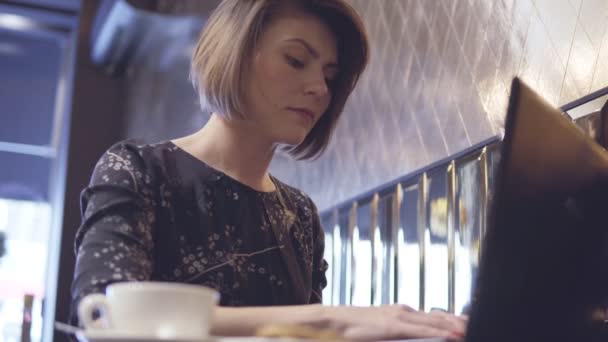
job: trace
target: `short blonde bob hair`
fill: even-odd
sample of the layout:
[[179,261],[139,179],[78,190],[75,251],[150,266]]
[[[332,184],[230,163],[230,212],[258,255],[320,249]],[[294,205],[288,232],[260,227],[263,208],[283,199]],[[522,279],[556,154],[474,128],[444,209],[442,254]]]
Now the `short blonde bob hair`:
[[[258,38],[274,15],[280,12],[280,6],[286,4],[286,0],[223,0],[210,17],[198,40],[191,62],[190,78],[199,95],[201,106],[206,110],[221,113],[226,119],[245,118],[245,76]],[[368,61],[368,41],[361,19],[354,9],[343,0],[290,0],[298,7],[318,17],[325,22],[336,36],[337,42],[339,71],[337,77],[330,85],[332,100],[327,110],[301,144],[287,148],[290,154],[298,159],[309,159],[317,157],[325,150],[348,97],[354,88]]]

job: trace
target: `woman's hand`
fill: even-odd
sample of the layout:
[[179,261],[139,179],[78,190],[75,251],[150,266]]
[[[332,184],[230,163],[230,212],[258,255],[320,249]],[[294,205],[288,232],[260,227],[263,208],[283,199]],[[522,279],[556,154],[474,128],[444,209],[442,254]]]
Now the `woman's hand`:
[[457,340],[463,339],[465,333],[466,319],[440,311],[434,311],[430,313],[419,312],[405,305],[386,305],[374,307],[354,307],[350,306],[324,307],[324,322],[327,328],[339,331],[345,339],[360,340],[383,340],[413,338],[440,337]]

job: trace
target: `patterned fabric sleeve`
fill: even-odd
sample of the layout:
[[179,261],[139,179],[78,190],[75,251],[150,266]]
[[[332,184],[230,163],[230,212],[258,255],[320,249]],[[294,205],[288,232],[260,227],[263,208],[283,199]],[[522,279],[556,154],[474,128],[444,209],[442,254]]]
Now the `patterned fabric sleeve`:
[[78,320],[75,316],[77,305],[84,296],[91,293],[103,293],[108,284],[123,281],[146,280],[150,278],[153,267],[153,229],[155,221],[155,205],[152,179],[136,146],[121,142],[109,149],[99,160],[93,173],[89,186],[82,191],[81,198],[82,223],[76,235],[75,244],[76,262],[72,290],[71,322],[75,324]]
[[313,240],[314,247],[312,277],[312,289],[310,301],[311,304],[316,303],[322,303],[322,290],[327,286],[326,272],[328,268],[328,264],[324,258],[325,238],[324,231],[320,221],[318,210],[312,200],[310,202],[313,209],[312,217],[313,221],[312,230],[313,228]]

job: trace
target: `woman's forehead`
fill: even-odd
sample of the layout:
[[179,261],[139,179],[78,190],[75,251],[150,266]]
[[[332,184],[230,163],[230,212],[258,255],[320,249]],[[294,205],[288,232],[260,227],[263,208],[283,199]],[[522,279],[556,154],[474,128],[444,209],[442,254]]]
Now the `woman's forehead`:
[[322,58],[325,59],[336,59],[337,53],[337,39],[329,26],[319,17],[300,9],[287,9],[281,11],[267,26],[261,36],[261,40],[270,43],[284,42],[298,44]]

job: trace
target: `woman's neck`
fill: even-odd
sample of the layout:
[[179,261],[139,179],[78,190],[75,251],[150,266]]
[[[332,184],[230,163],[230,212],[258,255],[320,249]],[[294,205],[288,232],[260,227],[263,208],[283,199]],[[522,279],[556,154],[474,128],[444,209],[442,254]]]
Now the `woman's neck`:
[[269,175],[268,170],[275,149],[274,145],[262,136],[255,133],[259,132],[247,121],[237,119],[230,121],[225,120],[213,113],[209,120],[201,130],[189,136],[173,140],[175,144],[205,163],[242,183],[260,191],[272,191],[276,188]]

